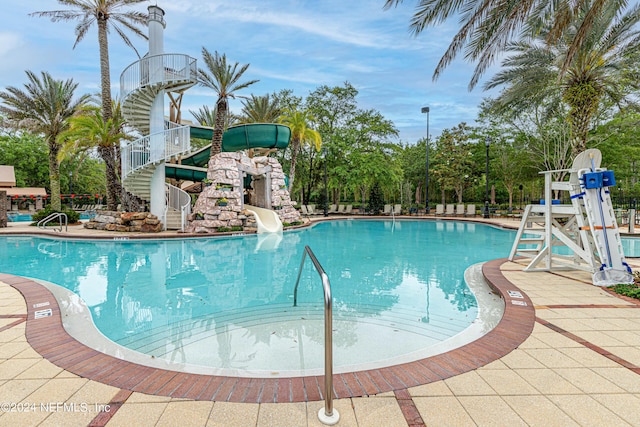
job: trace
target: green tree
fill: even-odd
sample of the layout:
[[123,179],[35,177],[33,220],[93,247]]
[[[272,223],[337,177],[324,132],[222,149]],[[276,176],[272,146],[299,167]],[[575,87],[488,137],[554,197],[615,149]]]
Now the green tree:
[[[79,21],[75,29],[76,39],[73,47],[83,40],[90,28],[96,23],[98,31],[98,37],[100,65],[101,96],[104,121],[108,122],[111,118],[112,110],[111,85],[108,40],[108,35],[110,28],[114,30],[126,44],[137,52],[131,41],[125,32],[126,29],[141,37],[147,39],[141,28],[147,26],[147,14],[136,11],[121,11],[125,7],[130,7],[147,1],[145,0],[57,0],[61,4],[73,8],[69,10],[33,12],[30,16],[45,17],[50,18],[53,22],[66,21]],[[98,152],[106,164],[107,184],[107,204],[109,209],[115,210],[117,203],[117,195],[123,191],[120,181],[118,169],[112,171],[112,167],[119,165],[118,157],[119,153],[118,146],[108,146],[100,145]]]
[[494,165],[493,170],[500,182],[505,188],[508,194],[509,211],[513,208],[513,198],[515,191],[524,181],[530,174],[531,170],[530,153],[525,150],[524,147],[517,143],[505,141],[498,141],[493,143],[491,148],[494,153]]
[[261,96],[256,96],[252,94],[248,99],[241,100],[242,108],[239,120],[240,123],[276,123],[279,117],[282,115],[283,111],[280,107],[277,99],[268,94]]
[[[58,155],[59,160],[76,156],[80,154],[86,154],[96,149],[100,152],[112,148],[117,145],[123,140],[130,140],[134,138],[125,132],[125,121],[120,109],[120,104],[114,102],[111,118],[105,119],[102,108],[88,105],[80,109],[76,115],[70,118],[68,128],[58,136],[58,141],[63,145]],[[127,206],[127,211],[140,211],[140,202],[124,191],[122,203]],[[107,182],[114,178],[109,171],[115,171],[119,168],[114,164],[108,164],[116,159],[109,157],[104,160],[107,173]]]
[[[406,144],[402,145],[402,151],[400,155],[400,159],[405,182],[405,187],[409,185],[407,192],[412,193],[414,188],[416,192],[406,199],[409,204],[413,198],[416,204],[423,202],[423,197],[425,193],[424,188],[426,181],[426,138],[421,138],[414,144]],[[433,180],[429,180],[430,188],[430,194],[433,187]],[[428,156],[432,159],[434,154],[432,148]]]
[[456,194],[458,203],[462,203],[465,189],[472,185],[474,177],[474,167],[473,154],[469,142],[468,142],[471,130],[465,123],[461,123],[456,127],[452,129],[445,129],[436,141],[437,150],[434,156],[434,166],[433,174],[440,186],[443,205],[446,201],[446,190],[453,190]]
[[640,114],[631,110],[624,110],[619,112],[610,120],[595,129],[593,136],[593,140],[602,153],[602,165],[615,172],[618,189],[618,198],[640,197]]
[[240,65],[237,61],[233,64],[227,63],[227,59],[225,53],[220,56],[216,50],[213,55],[203,46],[202,53],[206,69],[198,68],[198,81],[200,85],[214,90],[217,96],[216,107],[215,105],[216,117],[212,139],[211,152],[211,158],[221,152],[222,138],[225,128],[225,122],[229,112],[228,103],[229,98],[233,99],[237,97],[236,91],[244,89],[259,81],[257,80],[251,80],[240,82],[240,80],[248,68],[249,64]]
[[[509,44],[523,33],[531,35],[537,34],[541,26],[550,20],[550,29],[547,33],[545,43],[554,44],[574,21],[575,14],[581,11],[584,16],[560,66],[561,75],[565,74],[580,49],[585,42],[592,27],[607,7],[612,7],[620,10],[627,5],[627,0],[579,0],[569,1],[525,0],[419,0],[409,26],[416,36],[428,27],[437,25],[452,17],[459,18],[461,26],[433,73],[435,80],[462,50],[466,59],[478,62],[468,88],[473,88],[486,70]],[[385,0],[385,9],[401,3],[405,0]]]
[[383,196],[382,191],[378,182],[376,181],[371,188],[369,197],[369,201],[368,208],[370,213],[377,216],[384,207],[384,200]]
[[311,127],[311,123],[316,119],[306,110],[285,110],[278,120],[281,123],[287,126],[291,129],[291,142],[290,146],[291,152],[291,158],[289,172],[289,192],[292,192],[295,177],[296,165],[297,160],[301,145],[308,144],[314,148],[318,153],[322,145],[322,139],[319,133]]
[[57,157],[60,146],[57,141],[58,135],[68,127],[68,121],[87,100],[89,95],[84,95],[74,100],[74,93],[78,85],[71,79],[64,81],[54,79],[49,73],[41,72],[41,79],[31,71],[26,71],[29,82],[22,89],[11,86],[0,92],[0,99],[3,103],[0,107],[0,113],[6,116],[7,120],[17,128],[24,128],[43,135],[48,147],[49,155],[49,175],[51,194],[51,204],[54,209],[60,209],[60,179],[59,162]]
[[503,61],[503,70],[494,76],[484,87],[489,89],[501,86],[505,87],[497,101],[497,105],[523,110],[533,101],[541,104],[559,93],[569,109],[568,114],[572,138],[572,157],[585,150],[587,146],[589,132],[600,105],[605,100],[614,105],[632,105],[636,103],[634,96],[640,85],[634,72],[640,48],[640,34],[634,27],[640,20],[640,6],[636,6],[620,17],[616,2],[609,2],[593,21],[589,30],[572,60],[568,62],[567,72],[561,75],[561,66],[565,64],[573,42],[578,36],[578,31],[589,13],[588,4],[575,16],[575,20],[563,33],[554,46],[544,44],[553,29],[550,24],[544,28],[537,37],[508,45],[511,55]]
[[[402,172],[399,161],[400,146],[391,141],[397,137],[397,128],[377,111],[360,109],[356,99],[359,91],[346,81],[343,86],[330,87],[325,85],[320,86],[307,97],[306,105],[316,119],[314,128],[322,135],[323,145],[327,147],[327,163],[330,170],[329,179],[329,186],[332,190],[333,203],[337,203],[341,193],[346,197],[351,194],[360,198],[364,202],[374,182],[378,182],[383,192],[390,194],[397,188],[402,180]],[[307,198],[311,191],[314,177],[319,175],[313,171],[311,151],[308,164],[309,172],[307,182]]]
[[48,164],[48,147],[42,136],[33,134],[29,132],[20,132],[7,135],[0,136],[0,165],[10,165],[14,166],[17,187],[45,187],[47,191],[50,191],[49,173]]
[[205,105],[201,107],[196,111],[190,109],[189,111],[192,115],[198,124],[203,126],[214,127],[215,123],[216,113],[215,107],[213,110],[209,108],[209,106]]

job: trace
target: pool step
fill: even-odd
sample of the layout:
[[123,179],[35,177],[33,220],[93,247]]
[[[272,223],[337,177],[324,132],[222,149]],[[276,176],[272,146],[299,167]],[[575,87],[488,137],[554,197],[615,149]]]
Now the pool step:
[[[313,304],[296,307],[286,304],[263,306],[250,309],[229,311],[196,318],[175,319],[176,321],[144,331],[136,331],[135,335],[116,341],[120,344],[137,351],[158,357],[162,357],[167,346],[179,340],[182,346],[187,346],[196,342],[232,333],[250,334],[255,331],[273,328],[273,334],[285,334],[301,322],[313,324],[322,329],[324,314],[323,308]],[[345,312],[336,311],[333,318],[335,339],[340,340],[342,334],[352,330],[356,324],[366,328],[383,329],[400,333],[415,337],[419,336],[437,341],[445,340],[469,326],[467,322],[454,320],[438,315],[431,315],[406,307],[394,314],[384,313],[384,307],[360,305],[356,313],[352,310]]]

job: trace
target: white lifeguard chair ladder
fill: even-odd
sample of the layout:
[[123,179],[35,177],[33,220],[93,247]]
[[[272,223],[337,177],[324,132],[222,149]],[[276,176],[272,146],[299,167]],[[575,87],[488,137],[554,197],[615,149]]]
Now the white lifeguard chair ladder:
[[[624,274],[615,275],[615,282],[622,283],[632,277],[625,261],[618,229],[608,189],[602,185],[598,188],[585,188],[585,177],[591,172],[601,173],[607,169],[600,169],[601,153],[596,149],[589,149],[577,156],[571,169],[541,172],[545,177],[545,204],[526,206],[509,258],[511,261],[517,256],[529,257],[531,261],[524,271],[582,270],[594,273],[594,284],[603,285],[602,271],[628,271],[628,275]],[[553,191],[565,191],[569,193],[571,204],[553,204]],[[568,181],[553,181],[553,175],[560,172],[568,172]],[[553,248],[563,246],[569,248],[564,255]]]

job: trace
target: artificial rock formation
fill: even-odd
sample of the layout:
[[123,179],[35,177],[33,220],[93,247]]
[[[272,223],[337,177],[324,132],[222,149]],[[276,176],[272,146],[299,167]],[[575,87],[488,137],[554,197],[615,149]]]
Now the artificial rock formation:
[[[300,221],[300,214],[294,207],[285,184],[285,175],[279,162],[274,158],[261,156],[250,158],[242,152],[224,152],[213,157],[210,161],[208,167],[207,179],[213,183],[205,188],[199,196],[189,220],[191,224],[187,227],[186,232],[208,233],[239,227],[249,231],[255,229],[255,220],[252,213],[243,209],[245,193],[249,199],[249,203],[259,207],[265,207],[276,211],[283,223],[292,223]],[[253,189],[244,189],[244,175],[254,175]],[[226,204],[221,203],[226,198]]]
[[126,212],[101,211],[90,221],[84,224],[84,228],[110,231],[129,232],[142,232],[153,233],[162,231],[163,226],[160,220],[153,214],[146,212]]

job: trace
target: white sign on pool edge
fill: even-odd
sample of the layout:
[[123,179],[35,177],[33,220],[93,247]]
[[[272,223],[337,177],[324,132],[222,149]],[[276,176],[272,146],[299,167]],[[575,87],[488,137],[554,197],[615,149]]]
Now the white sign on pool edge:
[[48,317],[52,316],[52,311],[51,309],[48,309],[44,310],[40,310],[35,312],[34,319],[45,318],[43,317]]

